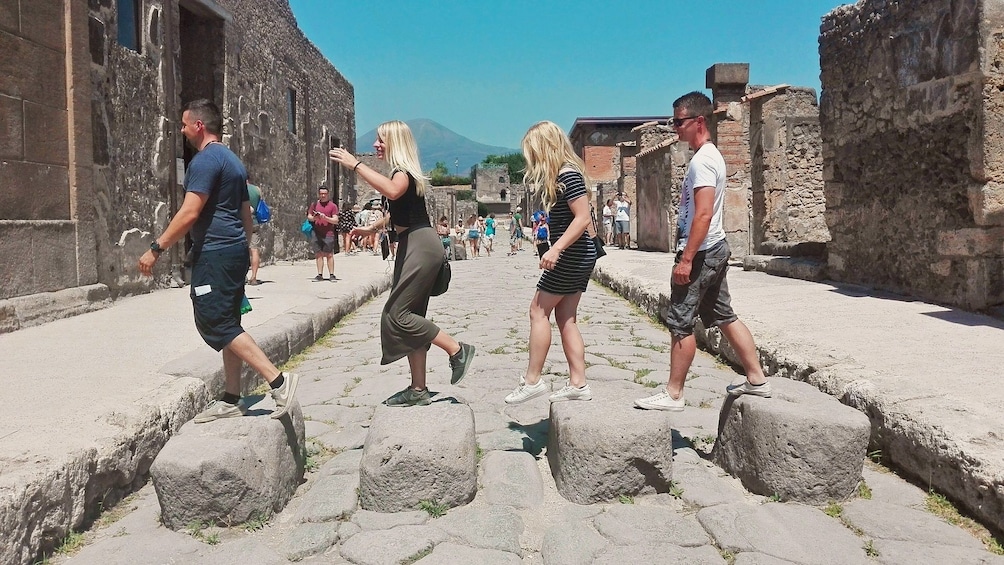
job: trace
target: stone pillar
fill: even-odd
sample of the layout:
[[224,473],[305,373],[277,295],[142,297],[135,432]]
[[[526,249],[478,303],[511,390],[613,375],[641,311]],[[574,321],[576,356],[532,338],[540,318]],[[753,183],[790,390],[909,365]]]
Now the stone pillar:
[[716,110],[711,124],[712,138],[722,153],[727,167],[727,180],[723,223],[733,256],[740,257],[751,253],[751,186],[749,168],[749,117],[741,100],[746,93],[749,76],[749,63],[717,63],[706,70],[706,87],[712,90],[712,100]]

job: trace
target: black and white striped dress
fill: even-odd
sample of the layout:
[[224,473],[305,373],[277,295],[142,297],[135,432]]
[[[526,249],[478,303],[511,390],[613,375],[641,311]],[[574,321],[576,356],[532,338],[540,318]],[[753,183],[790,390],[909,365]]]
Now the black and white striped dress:
[[[595,250],[587,232],[583,233],[569,248],[562,252],[553,270],[543,272],[537,286],[538,290],[557,295],[568,295],[585,291],[597,258]],[[564,190],[559,191],[556,202],[550,211],[549,227],[550,231],[550,241],[552,245],[566,232],[573,218],[568,202],[588,195],[582,175],[574,171],[565,171],[558,174],[558,182],[564,185]]]

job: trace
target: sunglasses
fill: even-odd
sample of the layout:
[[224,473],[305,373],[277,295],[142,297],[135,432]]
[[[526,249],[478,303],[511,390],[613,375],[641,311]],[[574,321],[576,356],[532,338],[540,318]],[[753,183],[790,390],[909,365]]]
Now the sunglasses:
[[687,120],[695,119],[701,116],[688,116],[690,117],[676,118],[672,118],[672,124],[677,128],[683,125]]

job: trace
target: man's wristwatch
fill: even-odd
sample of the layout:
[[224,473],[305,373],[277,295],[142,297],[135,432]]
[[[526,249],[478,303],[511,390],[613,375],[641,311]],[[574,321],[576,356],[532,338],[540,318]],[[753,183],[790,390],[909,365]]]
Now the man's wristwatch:
[[151,251],[155,254],[158,255],[164,251],[164,250],[156,240],[155,240],[151,243],[150,247]]

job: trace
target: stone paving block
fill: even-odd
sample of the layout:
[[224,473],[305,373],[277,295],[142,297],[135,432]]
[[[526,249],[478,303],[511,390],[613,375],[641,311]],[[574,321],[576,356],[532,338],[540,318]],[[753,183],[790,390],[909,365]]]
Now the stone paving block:
[[630,381],[634,379],[636,373],[632,370],[624,369],[607,365],[600,365],[588,367],[586,372],[587,380],[592,381],[612,381],[623,380]]
[[590,564],[595,565],[726,565],[727,563],[715,548],[707,545],[699,547],[681,547],[677,545],[665,543],[649,543],[632,546],[616,546],[608,548],[600,552]]
[[863,549],[864,542],[837,520],[831,518],[816,508],[793,503],[769,503],[756,506],[743,503],[733,503],[704,508],[697,513],[697,519],[715,541],[718,547],[730,552],[758,552],[804,565],[866,565],[870,563]]
[[920,544],[913,542],[894,540],[874,540],[873,545],[878,554],[876,561],[884,565],[919,564],[923,563],[942,564],[993,565],[1004,565],[1004,556],[995,555],[985,550],[946,545],[930,544]]
[[360,449],[346,451],[337,455],[322,465],[318,471],[319,476],[330,475],[358,474],[362,455],[362,449]]
[[224,419],[204,424],[187,423],[161,450],[150,470],[161,508],[161,519],[167,527],[177,530],[194,521],[224,524],[239,524],[259,514],[269,516],[282,510],[294,493],[304,475],[304,425],[299,405],[294,401],[288,415],[278,420],[263,416]]
[[362,528],[357,524],[353,522],[343,522],[339,525],[338,532],[338,542],[343,543],[355,535],[361,532]]
[[374,409],[368,406],[362,407],[350,407],[337,404],[316,404],[314,405],[303,405],[303,411],[304,415],[312,420],[330,424],[339,428],[343,427],[351,423],[363,423],[368,422],[372,418]]
[[737,480],[726,475],[718,467],[709,467],[702,463],[694,464],[681,464],[678,459],[674,464],[674,482],[683,492],[681,496],[684,501],[700,508],[737,502],[744,502],[745,498],[744,491],[739,484],[733,484]]
[[908,482],[890,471],[884,469],[878,470],[866,462],[862,472],[862,478],[871,491],[873,500],[920,509],[925,508],[927,494],[924,490]]
[[738,554],[735,559],[733,565],[799,565],[793,562],[781,559],[761,553],[755,552],[744,552]]
[[445,516],[435,520],[434,525],[444,531],[453,538],[461,541],[466,545],[487,549],[493,549],[516,554],[520,553],[520,537],[524,529],[524,522],[511,507],[496,505],[488,505],[479,507],[468,506],[449,511]]
[[206,545],[186,534],[173,532],[164,528],[151,530],[103,540],[99,544],[87,545],[72,558],[73,565],[136,565],[138,552],[141,551],[145,563],[201,563],[199,552],[205,549]]
[[305,430],[305,437],[310,438],[314,438],[334,430],[333,426],[320,422],[311,420],[307,420],[304,422]]
[[604,512],[593,519],[593,525],[600,534],[616,545],[646,545],[650,540],[657,539],[672,540],[674,546],[695,547],[708,544],[712,541],[693,515],[684,515],[672,508],[660,506],[647,506],[632,504],[610,505]]
[[337,452],[349,450],[355,450],[363,448],[368,432],[368,427],[355,423],[351,423],[339,430],[334,430],[317,437],[316,440],[321,443],[329,449]]
[[359,510],[352,514],[352,522],[356,524],[363,530],[385,530],[404,525],[422,525],[427,523],[430,517],[428,513],[424,511],[396,512],[397,513],[382,513],[365,510]]
[[353,474],[319,476],[309,490],[305,493],[295,516],[295,522],[312,522],[316,523],[343,520],[355,510],[358,502],[357,488],[358,484],[358,476]]
[[438,544],[447,540],[447,535],[441,530],[435,527],[423,525],[424,526],[401,526],[388,530],[363,531],[351,537],[340,546],[340,555],[358,565],[397,565],[412,558],[421,552],[433,549]]
[[514,451],[490,451],[481,460],[481,493],[487,503],[511,506],[517,508],[532,508],[540,505],[543,500],[543,482],[536,459],[530,453]]
[[663,412],[637,410],[625,402],[611,402],[595,399],[589,402],[559,402],[551,405],[550,430],[548,441],[548,458],[558,491],[567,500],[580,504],[614,500],[619,496],[663,492],[668,492],[672,475],[672,431],[670,416]]
[[610,545],[605,538],[589,525],[579,522],[563,522],[549,528],[544,536],[540,551],[544,561],[548,565],[579,565],[592,562],[593,558],[601,551]]
[[288,535],[285,545],[285,555],[291,561],[299,561],[309,556],[323,552],[333,545],[337,540],[338,523],[303,523],[294,527]]
[[289,561],[271,548],[256,540],[240,539],[235,541],[225,542],[211,548],[198,556],[196,561],[200,565],[232,565],[236,563],[252,563],[256,565],[287,565]]
[[436,546],[432,553],[416,562],[416,565],[465,565],[469,564],[486,565],[519,565],[524,562],[520,557],[513,553],[498,550],[473,548],[451,543],[443,543]]
[[781,499],[822,505],[831,500],[844,500],[854,492],[860,479],[870,433],[870,422],[864,414],[840,403],[832,397],[805,383],[779,378],[771,380],[774,393],[772,398],[741,396],[734,399],[727,399],[722,409],[720,431],[713,455],[714,461],[731,474],[741,479],[745,487],[752,492],[766,496],[779,495]]
[[843,505],[842,518],[864,532],[864,536],[877,539],[907,541],[921,543],[936,541],[939,545],[948,546],[967,547],[973,549],[983,549],[983,544],[968,532],[946,522],[929,512],[873,500],[858,499]]
[[365,509],[384,512],[390,512],[415,509],[422,500],[432,501],[452,507],[467,503],[475,497],[477,486],[477,469],[473,411],[468,406],[446,402],[435,402],[428,406],[404,408],[378,407],[374,415],[364,448],[360,469],[360,506]]

